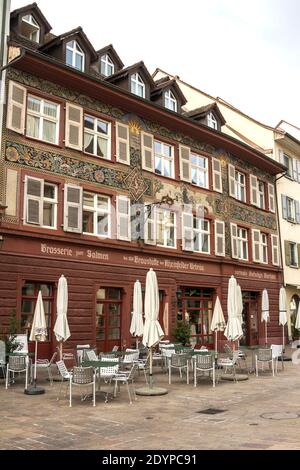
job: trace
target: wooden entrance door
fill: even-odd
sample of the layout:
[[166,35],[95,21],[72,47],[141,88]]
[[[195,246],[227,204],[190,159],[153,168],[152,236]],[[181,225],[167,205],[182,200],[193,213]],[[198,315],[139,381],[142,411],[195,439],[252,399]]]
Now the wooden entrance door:
[[253,292],[243,292],[243,326],[244,336],[240,343],[241,345],[250,346],[254,346],[259,344],[258,316],[258,308],[257,293]]
[[121,332],[122,310],[122,288],[116,288],[104,287],[97,290],[96,311],[96,342],[98,351],[106,352],[112,350],[113,346],[117,345],[121,348]]

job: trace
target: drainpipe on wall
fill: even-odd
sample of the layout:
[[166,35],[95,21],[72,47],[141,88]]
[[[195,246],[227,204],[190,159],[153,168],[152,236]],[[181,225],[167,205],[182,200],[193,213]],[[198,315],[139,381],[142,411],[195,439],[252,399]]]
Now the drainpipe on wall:
[[10,16],[10,12],[11,0],[2,0],[0,8],[0,149],[2,149],[2,133],[3,115],[5,96],[5,88],[6,70],[1,69],[7,65],[7,41],[9,34]]

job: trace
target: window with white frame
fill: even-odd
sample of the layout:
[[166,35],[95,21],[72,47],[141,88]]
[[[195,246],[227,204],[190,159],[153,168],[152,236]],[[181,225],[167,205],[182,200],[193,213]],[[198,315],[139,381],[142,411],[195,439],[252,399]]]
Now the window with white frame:
[[194,184],[200,187],[207,188],[208,188],[208,160],[206,157],[195,154],[190,152],[191,181],[193,185]]
[[265,209],[265,186],[264,182],[260,181],[259,180],[257,185],[258,197],[258,207],[262,209]]
[[78,70],[83,71],[84,71],[85,63],[85,55],[83,51],[77,42],[78,41],[72,40],[66,44],[66,64]]
[[295,219],[295,203],[293,199],[288,197],[286,198],[287,206],[287,219],[291,221],[294,221]]
[[241,228],[242,227],[237,227],[237,255],[238,259],[244,260],[248,260],[248,236],[247,229]]
[[132,93],[143,98],[145,98],[145,85],[142,79],[138,73],[134,73],[136,74],[131,75],[131,93]]
[[110,159],[110,123],[104,121],[100,119],[87,115],[84,115],[84,151],[90,154],[107,159]]
[[235,171],[235,198],[243,202],[246,202],[246,182],[245,175],[242,173],[236,170]]
[[195,216],[193,218],[193,225],[194,245],[194,249],[193,251],[201,253],[205,253],[210,254],[210,224],[208,220]]
[[59,134],[59,105],[49,101],[28,94],[27,105],[27,111],[26,134],[29,138],[30,137],[54,144],[58,144]]
[[169,90],[164,93],[164,95],[165,107],[175,112],[177,112],[177,101],[174,95],[171,90]]
[[29,14],[22,17],[21,26],[21,35],[26,38],[33,42],[38,43],[39,43],[40,39],[40,27],[39,25],[33,16],[33,15]]
[[218,123],[213,113],[211,111],[207,116],[207,125],[212,128],[216,130],[218,129]]
[[297,248],[297,244],[293,242],[290,242],[289,245],[289,257],[290,261],[289,265],[293,267],[297,267],[298,265],[298,257]]
[[267,264],[268,262],[268,238],[267,234],[263,233],[261,233],[261,263]]
[[283,162],[282,162],[287,168],[286,174],[287,176],[292,178],[293,173],[293,169],[292,158],[287,155],[284,152],[283,154]]
[[83,225],[83,233],[95,235],[102,237],[111,237],[111,198],[108,196],[100,194],[96,194],[84,191],[83,194],[83,217],[82,221]]
[[26,224],[48,228],[56,229],[57,225],[57,185],[40,179],[26,176],[25,180],[24,201],[24,220]]
[[156,237],[157,245],[167,247],[176,248],[176,216],[175,212],[168,210],[168,209],[156,208]]
[[163,176],[168,177],[174,178],[174,147],[159,141],[154,140],[155,163],[155,173]]
[[111,76],[113,73],[114,75],[114,64],[109,55],[107,54],[101,56],[100,63],[101,74],[105,76]]

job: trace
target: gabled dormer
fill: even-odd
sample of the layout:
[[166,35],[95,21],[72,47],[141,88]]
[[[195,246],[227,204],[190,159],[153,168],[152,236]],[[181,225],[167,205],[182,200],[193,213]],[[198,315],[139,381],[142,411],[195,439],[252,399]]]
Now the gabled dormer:
[[226,122],[216,103],[212,103],[207,105],[190,111],[185,113],[185,116],[190,118],[215,130],[221,131],[221,128]]
[[93,68],[103,77],[109,77],[120,71],[124,66],[122,61],[114,48],[112,44],[111,44],[97,51],[98,58],[97,63],[93,64]]
[[37,48],[45,42],[45,39],[52,28],[35,2],[33,3],[13,11],[10,16],[10,24],[11,38],[20,42],[24,42],[28,47]]
[[151,100],[156,103],[172,111],[176,112],[181,113],[181,108],[185,105],[187,101],[175,79],[171,79],[167,76],[155,81],[155,87],[151,93]]
[[54,38],[46,44],[41,47],[39,50],[46,54],[54,57],[62,61],[67,65],[82,72],[89,72],[91,62],[95,62],[97,60],[98,56],[94,48],[80,26],[79,27],[68,32],[62,34]]
[[142,98],[149,99],[152,91],[155,86],[153,79],[143,62],[142,61],[133,65],[121,70],[113,75],[106,78],[106,80]]

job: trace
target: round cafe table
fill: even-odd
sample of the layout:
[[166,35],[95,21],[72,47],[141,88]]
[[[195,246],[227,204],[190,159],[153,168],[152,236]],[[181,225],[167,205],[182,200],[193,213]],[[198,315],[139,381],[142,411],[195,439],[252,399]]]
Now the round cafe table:
[[80,365],[83,367],[93,367],[94,369],[98,369],[98,375],[99,379],[98,384],[98,389],[97,394],[104,394],[107,402],[108,393],[102,392],[100,389],[101,368],[112,367],[118,365],[118,362],[106,360],[93,360],[89,361],[85,361]]

